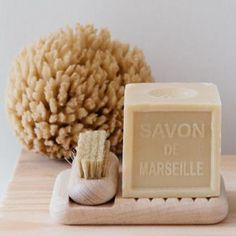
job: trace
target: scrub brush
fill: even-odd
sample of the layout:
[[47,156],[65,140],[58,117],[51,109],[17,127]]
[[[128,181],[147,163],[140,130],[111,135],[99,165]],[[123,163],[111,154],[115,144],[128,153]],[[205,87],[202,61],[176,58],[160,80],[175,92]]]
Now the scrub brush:
[[69,184],[69,195],[72,200],[80,204],[87,205],[96,205],[104,203],[108,201],[113,198],[116,193],[117,189],[118,181],[119,161],[117,157],[110,150],[110,143],[107,139],[107,135],[106,131],[100,130],[96,131],[88,131],[80,134],[77,147],[76,154],[72,164],[71,174]]

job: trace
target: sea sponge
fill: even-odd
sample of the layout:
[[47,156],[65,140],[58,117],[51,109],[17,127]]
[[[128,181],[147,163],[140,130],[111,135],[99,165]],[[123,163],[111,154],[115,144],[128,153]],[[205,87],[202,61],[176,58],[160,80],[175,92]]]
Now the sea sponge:
[[148,82],[152,81],[151,71],[145,61],[143,53],[137,48],[130,49],[129,45],[111,39],[111,35],[107,29],[96,30],[92,25],[83,26],[78,23],[74,29],[70,28],[62,29],[41,39],[30,47],[23,49],[17,56],[12,67],[9,80],[8,92],[7,109],[16,134],[27,149],[42,153],[51,158],[62,158],[69,155],[72,148],[76,146],[80,132],[88,130],[106,130],[108,133],[112,151],[120,154],[122,146],[124,86],[129,83]]

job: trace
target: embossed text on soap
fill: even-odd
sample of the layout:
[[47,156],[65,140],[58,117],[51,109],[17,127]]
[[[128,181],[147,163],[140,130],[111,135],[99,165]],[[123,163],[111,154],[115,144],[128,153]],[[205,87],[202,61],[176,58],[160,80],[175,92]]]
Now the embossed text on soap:
[[132,178],[133,187],[145,188],[156,187],[208,187],[210,182],[211,132],[211,112],[195,112],[175,111],[173,112],[159,111],[153,112],[134,112],[134,147],[133,154],[135,158],[133,164],[133,180]]

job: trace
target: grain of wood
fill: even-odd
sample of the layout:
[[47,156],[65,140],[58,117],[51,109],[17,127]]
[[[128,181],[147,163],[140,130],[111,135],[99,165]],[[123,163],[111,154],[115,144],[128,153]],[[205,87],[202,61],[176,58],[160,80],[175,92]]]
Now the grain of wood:
[[65,162],[45,159],[40,155],[23,150],[19,156],[17,165],[12,179],[10,183],[0,210],[0,235],[72,235],[94,235],[94,234],[103,236],[112,235],[133,235],[137,236],[146,235],[151,236],[162,235],[169,236],[176,235],[187,236],[191,235],[202,236],[216,235],[229,236],[235,236],[236,228],[236,155],[226,156],[222,157],[222,174],[225,181],[226,191],[229,202],[229,213],[226,219],[219,224],[202,226],[196,225],[178,226],[174,225],[150,226],[101,226],[69,226],[57,224],[49,215],[49,205],[56,176],[62,171],[71,167]]
[[105,224],[112,225],[117,224],[121,225],[130,224],[138,225],[151,224],[180,224],[184,225],[189,224],[213,224],[218,223],[224,219],[228,213],[228,203],[225,191],[223,178],[221,182],[221,192],[219,197],[209,198],[169,198],[165,199],[161,198],[141,198],[137,199],[121,197],[121,185],[118,193],[113,201],[99,206],[86,206],[74,203],[69,198],[67,189],[64,187],[68,185],[71,170],[61,171],[56,180],[50,206],[50,212],[52,217],[55,218],[58,223],[72,225],[77,224],[88,225]]

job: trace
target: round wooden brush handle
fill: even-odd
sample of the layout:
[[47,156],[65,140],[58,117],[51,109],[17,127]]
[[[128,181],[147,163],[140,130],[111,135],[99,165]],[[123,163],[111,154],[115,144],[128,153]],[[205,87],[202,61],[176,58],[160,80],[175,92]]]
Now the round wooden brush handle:
[[106,173],[105,177],[98,179],[90,179],[80,178],[78,175],[78,169],[76,165],[76,162],[72,164],[71,174],[69,184],[69,190],[68,188],[70,198],[77,203],[84,205],[96,205],[104,203],[112,199],[115,195],[117,191],[118,186],[119,168],[119,160],[114,153],[110,152],[106,169]]

